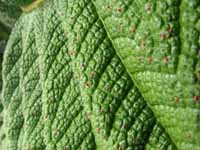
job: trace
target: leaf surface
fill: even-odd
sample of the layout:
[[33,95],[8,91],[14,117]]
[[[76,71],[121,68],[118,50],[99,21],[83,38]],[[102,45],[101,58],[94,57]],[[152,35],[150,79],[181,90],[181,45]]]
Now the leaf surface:
[[[199,102],[191,101],[189,90],[193,89],[193,86],[198,87],[198,79],[190,83],[178,81],[178,77],[175,73],[179,56],[175,49],[169,49],[166,53],[174,58],[174,62],[168,61],[164,64],[160,62],[148,64],[143,60],[148,56],[146,51],[150,50],[151,57],[161,58],[162,54],[156,50],[165,45],[165,41],[159,42],[157,35],[161,30],[148,30],[153,46],[146,46],[148,38],[146,31],[143,27],[147,27],[148,19],[154,18],[154,13],[148,18],[141,8],[146,3],[141,0],[140,5],[133,1],[113,1],[112,6],[108,5],[110,1],[72,0],[46,0],[41,6],[28,13],[24,13],[17,22],[7,45],[3,63],[3,102],[4,108],[3,113],[3,123],[0,130],[1,148],[11,150],[45,150],[78,150],[106,150],[159,149],[200,149],[197,140],[199,136],[198,125]],[[134,34],[129,30],[129,25],[134,25],[140,19],[137,29]],[[170,99],[174,96],[180,96],[180,104],[175,103]],[[146,50],[137,51],[137,44],[141,44],[140,40],[145,43],[139,46]],[[172,37],[172,46],[181,46]],[[182,96],[172,94],[189,94],[181,102]],[[146,19],[138,18],[137,13],[141,13]],[[143,57],[141,62],[137,62],[137,57]],[[174,34],[180,31],[178,26]],[[124,9],[126,2],[128,7]],[[192,136],[187,137],[186,133]],[[183,81],[192,81],[187,79]]]
[[95,4],[117,53],[140,91],[151,108],[172,139],[180,149],[200,149],[199,141],[200,135],[200,128],[199,124],[200,118],[199,91],[200,87],[199,80],[199,69],[200,61],[199,57],[200,19],[196,16],[200,16],[200,4],[198,0],[189,1],[191,0],[164,0],[153,1],[143,0],[139,1],[129,0],[126,1],[120,0],[111,1],[107,0],[96,0]]

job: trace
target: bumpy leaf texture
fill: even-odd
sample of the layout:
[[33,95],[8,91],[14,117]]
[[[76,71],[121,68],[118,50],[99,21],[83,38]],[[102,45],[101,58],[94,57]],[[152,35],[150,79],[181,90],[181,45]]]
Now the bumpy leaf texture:
[[26,6],[30,4],[35,1],[37,0],[0,0],[10,5],[21,6]]
[[117,150],[169,149],[200,150],[200,105],[199,101],[200,79],[200,2],[196,0],[93,0],[45,0],[43,4],[29,13],[24,13],[15,25],[9,40],[3,62],[3,84],[2,99],[4,108],[1,114],[3,118],[0,125],[1,149],[10,150]]
[[[3,29],[7,31],[8,30],[10,31],[16,21],[19,17],[21,13],[21,9],[18,7],[14,5],[10,5],[6,3],[5,3],[0,0],[0,33],[2,32],[2,28]],[[5,28],[6,26],[6,30]]]
[[0,0],[0,49],[1,61],[0,63],[2,63],[2,55],[4,51],[6,44],[7,41],[10,34],[11,30],[14,25],[16,21],[19,17],[21,13],[21,12],[20,8],[14,5],[8,5],[8,4],[3,2]]

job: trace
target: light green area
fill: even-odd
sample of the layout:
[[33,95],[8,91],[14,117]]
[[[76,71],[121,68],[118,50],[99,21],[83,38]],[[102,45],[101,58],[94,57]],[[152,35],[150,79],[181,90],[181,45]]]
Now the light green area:
[[108,0],[96,0],[95,5],[108,33],[117,53],[140,91],[158,119],[179,149],[200,149],[200,105],[199,101],[200,89],[200,77],[199,73],[200,69],[200,30],[199,26],[200,20],[200,4],[199,0],[159,0],[155,1],[141,0],[140,1],[130,0],[125,1],[117,0],[112,1]]

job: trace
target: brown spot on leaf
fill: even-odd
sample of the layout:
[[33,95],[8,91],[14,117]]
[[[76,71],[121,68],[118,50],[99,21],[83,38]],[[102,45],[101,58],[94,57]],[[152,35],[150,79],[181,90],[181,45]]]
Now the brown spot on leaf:
[[165,33],[161,33],[160,36],[161,39],[164,40],[167,38],[167,34]]
[[196,94],[194,97],[194,101],[197,102],[199,98]]
[[118,10],[117,11],[121,13],[123,10],[124,9],[120,7],[116,9]]
[[152,57],[148,57],[150,58],[147,58],[147,60],[149,64],[153,62],[153,58]]
[[180,98],[177,96],[175,96],[175,101],[178,102],[179,102]]
[[198,51],[198,56],[200,56],[200,48]]
[[146,12],[147,11],[151,11],[152,9],[152,5],[150,4],[146,4],[145,7]]
[[163,60],[164,63],[166,63],[170,60],[169,59],[168,57],[164,57]]
[[200,72],[197,72],[196,74],[197,78],[200,78]]
[[101,129],[100,128],[96,128],[96,131],[99,133]]
[[133,26],[130,30],[130,32],[135,33],[136,32],[136,28],[134,27]]

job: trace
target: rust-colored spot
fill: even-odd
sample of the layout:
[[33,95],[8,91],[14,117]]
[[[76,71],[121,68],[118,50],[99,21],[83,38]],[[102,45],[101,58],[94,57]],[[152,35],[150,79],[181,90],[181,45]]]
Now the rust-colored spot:
[[175,96],[175,101],[178,102],[179,102],[180,98],[177,96]]
[[161,39],[164,40],[167,38],[167,34],[165,33],[161,33],[160,36]]
[[200,56],[200,48],[198,51],[198,56]]
[[169,59],[168,57],[164,57],[163,60],[164,63],[166,63],[170,60]]
[[120,7],[116,9],[118,10],[117,11],[121,13],[123,10],[124,9]]
[[197,72],[196,74],[197,78],[200,78],[200,72]]
[[151,11],[152,9],[152,5],[150,4],[146,4],[145,9],[147,11]]
[[136,28],[134,27],[133,26],[130,30],[130,32],[135,33],[136,32]]
[[152,57],[148,57],[150,58],[147,58],[147,60],[149,64],[153,62],[153,58]]
[[82,69],[83,69],[85,65],[82,63],[80,65],[81,70]]
[[96,128],[96,131],[99,132],[100,132],[101,129],[100,128]]
[[199,98],[196,94],[194,97],[194,101],[197,102]]

